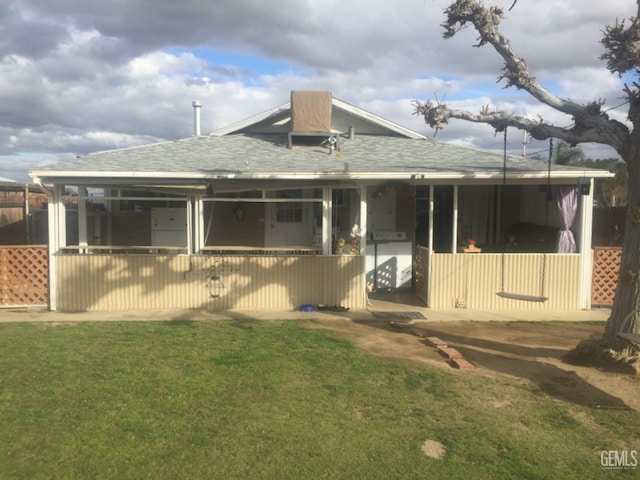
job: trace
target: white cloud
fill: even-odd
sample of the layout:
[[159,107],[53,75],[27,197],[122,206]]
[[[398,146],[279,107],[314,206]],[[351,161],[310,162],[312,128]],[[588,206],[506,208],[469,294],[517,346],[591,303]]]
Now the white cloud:
[[[476,111],[487,104],[513,109],[516,113],[562,122],[566,119],[520,92],[495,84],[503,62],[491,47],[475,48],[476,36],[471,28],[448,40],[442,39],[443,11],[451,0],[401,0],[395,3],[381,0],[320,1],[204,0],[135,0],[103,2],[80,0],[14,0],[0,7],[0,21],[3,26],[0,53],[0,175],[27,180],[26,170],[40,162],[150,141],[186,137],[192,133],[192,99],[201,99],[203,129],[209,132],[287,101],[291,89],[315,88],[331,90],[336,97],[428,135],[433,134],[412,111],[411,100],[438,98],[452,105]],[[584,1],[542,0],[536,2],[518,1],[501,25],[515,50],[524,57],[538,79],[557,94],[578,101],[606,99],[605,109],[618,106],[621,98],[621,81],[607,72],[599,58],[603,48],[599,43],[603,25],[636,13],[633,0]],[[438,134],[439,139],[493,150],[498,143],[490,127],[457,121]],[[611,111],[611,115],[624,121],[625,107]],[[513,0],[491,0],[507,10]],[[518,150],[520,141],[514,138],[513,150]]]

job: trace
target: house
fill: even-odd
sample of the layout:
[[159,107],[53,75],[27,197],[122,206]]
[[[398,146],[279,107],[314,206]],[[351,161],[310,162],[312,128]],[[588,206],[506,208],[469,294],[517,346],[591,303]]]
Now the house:
[[[201,308],[220,310],[236,308],[291,309],[303,304],[326,304],[363,310],[371,292],[413,291],[431,308],[522,309],[585,309],[590,307],[592,179],[610,176],[609,172],[553,165],[543,161],[469,149],[438,142],[340,100],[325,91],[293,91],[290,102],[207,135],[200,135],[200,103],[194,102],[194,136],[185,139],[94,153],[29,172],[35,183],[49,192],[50,308],[68,311],[161,308]],[[69,189],[75,189],[77,241],[68,239]]]

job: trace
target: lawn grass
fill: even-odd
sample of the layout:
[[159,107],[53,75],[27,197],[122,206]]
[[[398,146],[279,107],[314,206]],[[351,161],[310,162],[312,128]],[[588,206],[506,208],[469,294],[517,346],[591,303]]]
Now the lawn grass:
[[[307,329],[297,322],[234,321],[49,324],[0,324],[0,479],[140,479],[429,479],[552,479],[637,478],[640,469],[601,469],[601,450],[640,450],[640,422],[636,411],[598,409],[560,402],[528,382],[506,379],[491,379],[428,366],[393,363],[361,353],[354,345],[323,330]],[[420,447],[428,439],[443,443],[448,450],[444,459],[428,458]]]

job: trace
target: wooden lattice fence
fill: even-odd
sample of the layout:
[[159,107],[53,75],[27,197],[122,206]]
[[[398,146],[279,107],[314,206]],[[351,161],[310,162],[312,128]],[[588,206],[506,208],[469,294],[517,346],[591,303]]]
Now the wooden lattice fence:
[[618,277],[622,253],[622,247],[594,247],[594,256],[591,295],[591,302],[593,306],[608,307],[613,305]]
[[0,248],[0,307],[41,306],[48,306],[48,255],[46,246],[7,246]]

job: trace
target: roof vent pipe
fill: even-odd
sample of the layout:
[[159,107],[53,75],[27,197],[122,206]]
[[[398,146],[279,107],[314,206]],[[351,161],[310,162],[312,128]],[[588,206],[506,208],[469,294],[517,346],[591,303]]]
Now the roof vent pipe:
[[352,140],[355,138],[355,126],[349,126],[348,131],[348,137],[351,141]]
[[200,112],[201,105],[200,101],[196,100],[195,99],[192,103],[192,104],[194,111],[194,136],[198,137],[201,135],[201,131]]

